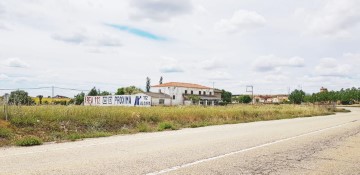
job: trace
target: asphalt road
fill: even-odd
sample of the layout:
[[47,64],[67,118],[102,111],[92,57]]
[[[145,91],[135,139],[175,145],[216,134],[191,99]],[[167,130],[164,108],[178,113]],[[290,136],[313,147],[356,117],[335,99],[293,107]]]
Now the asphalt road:
[[149,133],[93,139],[89,139],[82,141],[57,144],[48,144],[40,146],[25,148],[14,147],[8,148],[0,148],[0,174],[79,174],[196,174],[353,174],[360,175],[360,108],[352,108],[352,113],[344,113],[328,116],[248,123],[242,124],[217,126],[156,133]]

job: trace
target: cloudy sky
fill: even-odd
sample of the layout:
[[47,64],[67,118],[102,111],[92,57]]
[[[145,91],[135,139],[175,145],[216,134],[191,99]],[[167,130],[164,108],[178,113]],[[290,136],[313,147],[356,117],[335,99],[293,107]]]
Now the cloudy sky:
[[[53,86],[78,89],[89,89],[94,86],[112,92],[119,87],[133,85],[144,88],[146,76],[150,77],[153,85],[157,84],[160,76],[164,76],[164,82],[174,81],[195,83],[225,89],[237,94],[245,93],[245,85],[254,85],[255,93],[264,93],[268,94],[285,93],[296,88],[301,88],[308,92],[316,92],[322,86],[335,90],[345,87],[360,86],[360,0],[274,0],[270,2],[262,0],[107,0],[0,0],[0,89],[43,87]],[[50,95],[50,89],[29,91],[31,95]],[[55,94],[74,95],[76,91],[57,90]],[[7,91],[0,90],[0,95]]]

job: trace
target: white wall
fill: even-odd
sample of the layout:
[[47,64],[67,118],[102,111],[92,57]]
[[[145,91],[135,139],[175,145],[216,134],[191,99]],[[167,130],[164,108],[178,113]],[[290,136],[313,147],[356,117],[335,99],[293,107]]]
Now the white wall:
[[160,105],[159,102],[160,99],[164,99],[164,104],[161,105],[167,106],[171,106],[172,102],[172,100],[171,99],[161,98],[154,98],[153,96],[152,100],[152,104],[150,105],[155,106],[159,106]]

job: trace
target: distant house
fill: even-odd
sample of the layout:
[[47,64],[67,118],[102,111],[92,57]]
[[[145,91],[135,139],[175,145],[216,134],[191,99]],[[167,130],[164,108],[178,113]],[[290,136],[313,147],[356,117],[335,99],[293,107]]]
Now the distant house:
[[[219,95],[219,91],[209,87],[196,84],[189,83],[175,82],[168,82],[170,83],[166,83],[153,86],[151,88],[152,95],[156,96],[158,94],[163,94],[167,96],[166,97],[170,96],[171,99],[170,104],[171,105],[217,105],[218,103],[221,99],[221,90],[220,93],[220,97]],[[156,98],[160,101],[161,98]],[[156,99],[155,102],[157,101]]]
[[284,95],[280,94],[281,95],[255,95],[254,98],[254,102],[257,103],[271,104],[276,103],[282,103],[286,101],[289,101],[289,97],[288,95]]
[[52,98],[57,98],[62,99],[63,98],[67,98],[69,97],[58,95],[57,95]]
[[321,87],[320,90],[320,92],[328,92],[328,89],[323,87]]

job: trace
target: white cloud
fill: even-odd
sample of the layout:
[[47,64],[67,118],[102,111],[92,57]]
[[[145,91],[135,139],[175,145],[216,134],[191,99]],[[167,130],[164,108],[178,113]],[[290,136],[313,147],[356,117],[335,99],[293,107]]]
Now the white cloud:
[[184,72],[184,71],[180,65],[179,64],[178,60],[177,60],[173,58],[164,58],[160,68],[160,72],[165,73],[173,73]]
[[10,58],[5,61],[5,65],[9,67],[21,68],[25,68],[29,67],[29,64],[28,64],[22,60],[18,58]]
[[286,76],[281,74],[273,74],[271,75],[267,75],[263,78],[267,81],[270,82],[276,82],[285,81],[289,79],[290,78]]
[[4,12],[5,14],[5,8],[0,2],[0,17]]
[[263,72],[280,71],[281,68],[286,67],[303,67],[305,66],[305,62],[303,58],[299,57],[294,57],[286,59],[280,58],[276,56],[272,55],[266,55],[268,56],[264,56],[260,57],[253,62],[253,69],[258,72]]
[[352,66],[348,64],[344,64],[340,62],[333,58],[322,58],[319,65],[315,67],[315,71],[318,75],[325,76],[347,76],[351,75]]
[[148,19],[156,21],[167,21],[176,16],[177,16],[189,13],[193,10],[193,6],[189,0],[131,0],[131,4],[135,11],[131,16],[132,18],[137,19]]
[[8,76],[4,74],[0,74],[0,81],[9,80],[9,76]]
[[81,44],[91,46],[103,46],[107,47],[120,46],[122,45],[120,41],[120,40],[115,37],[111,37],[103,34],[95,34],[89,35],[84,32],[80,33],[79,31],[79,33],[65,34],[53,34],[51,37],[55,40],[61,41],[67,43],[77,44]]
[[8,26],[4,23],[1,23],[0,21],[0,31],[1,29],[4,30],[9,30]]
[[359,65],[360,67],[360,54],[358,53],[346,53],[343,55],[343,59],[348,62],[352,64],[353,65]]
[[201,68],[205,69],[206,70],[212,70],[216,69],[225,68],[226,66],[224,61],[220,59],[207,59],[209,60],[205,60],[199,63],[200,66],[201,64]]
[[53,39],[69,43],[80,44],[85,42],[89,39],[82,34],[78,33],[73,33],[75,34],[69,34],[71,35],[65,34],[53,34],[52,37]]
[[245,31],[256,28],[264,26],[266,23],[266,19],[261,15],[254,11],[242,10],[237,10],[230,19],[223,19],[219,22],[216,24],[216,28],[221,31],[232,33]]
[[296,11],[296,16],[305,20],[305,27],[307,28],[307,32],[312,34],[329,37],[342,37],[350,35],[350,30],[355,27],[360,23],[360,1],[356,0],[331,0],[326,2],[326,4],[321,8],[314,11],[310,11],[302,9]]
[[[332,84],[342,86],[360,86],[360,71],[356,69],[360,64],[360,57],[357,55],[360,35],[358,18],[359,6],[356,0],[331,0],[299,1],[294,0],[273,2],[265,5],[262,0],[240,1],[236,0],[218,1],[192,0],[115,0],[99,1],[95,0],[75,1],[59,1],[37,0],[25,1],[1,0],[2,8],[0,16],[0,23],[11,30],[0,30],[0,73],[8,75],[11,79],[28,76],[31,81],[13,83],[9,80],[5,85],[10,88],[36,87],[40,84],[51,84],[73,88],[83,85],[85,89],[95,86],[104,89],[115,90],[120,86],[138,85],[143,86],[144,78],[164,76],[167,81],[177,81],[192,82],[206,85],[212,78],[218,87],[228,88],[236,93],[244,93],[235,83],[242,82],[254,85],[259,93],[290,86],[297,86],[303,76],[321,77],[312,81],[305,81],[302,85],[316,86],[316,91],[330,79]],[[105,24],[117,24],[132,27],[140,36],[148,32],[167,37],[162,41],[150,40],[113,29]],[[320,67],[318,58],[334,57],[341,66],[332,71]],[[20,69],[7,66],[6,58],[18,57],[32,66],[26,69]],[[348,36],[339,40],[316,37],[321,35],[340,36],[347,32]],[[304,19],[293,20],[293,11],[299,8],[304,9],[299,17]],[[329,77],[330,72],[336,72],[347,76]],[[163,54],[177,59],[162,60]],[[352,69],[347,73],[343,65],[351,65]],[[302,35],[305,31],[313,33],[310,37]],[[268,53],[274,53],[274,55],[258,57]],[[338,4],[330,8],[325,4]],[[55,72],[43,72],[44,68]],[[103,79],[109,75],[116,75],[111,78]],[[298,55],[304,56],[304,58],[291,57]],[[345,10],[340,12],[331,8]],[[226,31],[222,33],[217,30]]]
[[232,75],[230,73],[223,71],[215,71],[211,73],[210,72],[210,76],[209,79],[212,80],[228,80],[232,78]]

